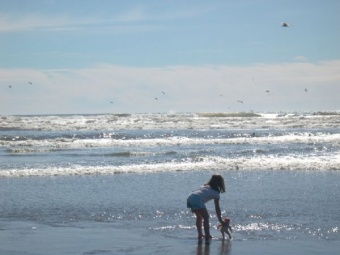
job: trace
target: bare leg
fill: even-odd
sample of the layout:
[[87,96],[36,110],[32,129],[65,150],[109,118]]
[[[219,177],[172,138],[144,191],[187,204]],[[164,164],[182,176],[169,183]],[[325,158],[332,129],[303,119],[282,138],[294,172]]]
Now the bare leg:
[[193,212],[195,213],[196,217],[196,225],[199,237],[203,237],[202,230],[202,219],[203,221],[203,225],[206,239],[212,238],[211,237],[210,233],[209,216],[208,211],[204,208],[200,209],[194,209]]
[[201,239],[203,237],[202,228],[202,223],[203,219],[201,215],[199,213],[195,213],[196,217],[196,226],[198,234],[198,238]]

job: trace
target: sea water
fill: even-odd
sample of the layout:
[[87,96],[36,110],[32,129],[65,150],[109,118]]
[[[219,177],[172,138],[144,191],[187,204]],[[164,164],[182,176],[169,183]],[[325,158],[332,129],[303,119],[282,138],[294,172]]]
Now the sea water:
[[[309,113],[279,114],[262,114],[252,117],[203,114],[173,114],[162,114],[7,116],[2,116],[0,124],[0,254],[218,254],[264,254],[286,254],[287,250],[300,254],[339,254],[340,200],[340,119],[338,115],[317,115]],[[206,182],[215,173],[220,173],[225,179],[228,191],[221,195],[222,214],[232,219],[233,241],[221,241],[221,235],[217,230],[217,221],[212,201],[207,206],[210,214],[211,232],[217,239],[209,247],[198,245],[194,216],[186,207],[186,196],[194,189]]]

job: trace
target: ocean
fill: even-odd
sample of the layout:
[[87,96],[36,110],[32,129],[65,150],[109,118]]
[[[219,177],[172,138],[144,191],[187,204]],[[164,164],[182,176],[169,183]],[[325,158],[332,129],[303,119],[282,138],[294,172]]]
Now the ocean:
[[[0,254],[30,255],[36,254],[226,254],[339,254],[340,250],[340,115],[336,113],[282,113],[172,113],[128,114],[0,116]],[[221,195],[222,216],[232,218],[233,240],[221,240],[221,234],[217,229],[217,221],[212,201],[207,205],[210,214],[211,232],[215,238],[210,245],[198,244],[194,216],[186,207],[186,198],[191,191],[208,181],[213,173],[220,173],[226,181],[227,191]]]

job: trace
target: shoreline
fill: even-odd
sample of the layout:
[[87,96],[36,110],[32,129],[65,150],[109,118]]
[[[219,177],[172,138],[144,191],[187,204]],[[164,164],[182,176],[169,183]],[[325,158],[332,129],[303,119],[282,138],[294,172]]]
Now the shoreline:
[[340,240],[323,240],[315,238],[311,240],[240,240],[235,233],[235,239],[231,240],[212,240],[209,246],[204,243],[199,244],[195,238],[173,238],[162,235],[150,235],[146,233],[145,229],[136,229],[136,231],[129,229],[124,229],[124,226],[114,227],[113,224],[95,223],[89,225],[82,223],[78,226],[59,227],[44,225],[42,224],[38,225],[31,222],[8,222],[10,229],[5,230],[2,228],[0,232],[0,254],[30,255],[37,254],[51,255],[82,254],[129,254],[133,255],[162,254],[181,254],[184,250],[186,254],[202,255],[213,254],[248,254],[257,255],[264,254],[273,255],[298,254],[302,255],[307,254],[314,254],[337,255],[339,251],[340,244]]

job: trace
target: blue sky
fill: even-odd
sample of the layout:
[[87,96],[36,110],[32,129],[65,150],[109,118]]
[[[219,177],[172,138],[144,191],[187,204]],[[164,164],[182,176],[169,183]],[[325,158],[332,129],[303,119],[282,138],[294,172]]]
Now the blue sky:
[[[289,0],[285,1],[267,0],[226,0],[222,1],[179,0],[115,1],[71,0],[2,0],[0,11],[0,114],[113,113],[132,112],[203,112],[274,111],[329,111],[340,110],[340,24],[340,1],[334,0]],[[281,27],[281,22],[288,22],[290,27]]]

